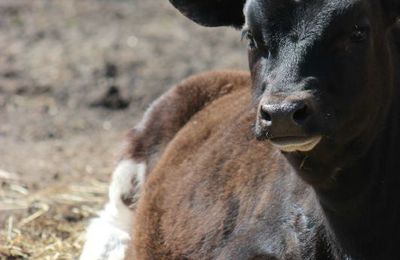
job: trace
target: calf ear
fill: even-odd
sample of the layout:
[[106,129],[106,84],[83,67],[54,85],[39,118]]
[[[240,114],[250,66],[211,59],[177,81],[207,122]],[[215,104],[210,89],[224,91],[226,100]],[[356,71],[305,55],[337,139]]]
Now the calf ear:
[[243,10],[246,0],[169,0],[172,4],[176,8],[183,14],[187,17],[200,25],[213,27],[220,26],[232,26],[238,28],[242,27],[244,23],[244,19]]

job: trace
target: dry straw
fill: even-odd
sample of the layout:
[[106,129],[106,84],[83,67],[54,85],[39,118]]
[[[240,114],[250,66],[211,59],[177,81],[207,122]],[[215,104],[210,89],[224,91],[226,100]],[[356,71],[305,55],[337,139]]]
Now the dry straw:
[[17,175],[0,170],[0,226],[0,259],[77,259],[81,250],[84,239],[84,229],[89,219],[94,216],[104,203],[106,196],[108,184],[94,180],[90,180],[81,185],[54,185],[37,192],[30,192],[22,183]]

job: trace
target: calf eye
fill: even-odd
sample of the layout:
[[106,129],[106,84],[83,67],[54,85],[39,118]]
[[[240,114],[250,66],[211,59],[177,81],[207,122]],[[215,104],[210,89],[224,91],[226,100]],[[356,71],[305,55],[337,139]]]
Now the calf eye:
[[258,42],[256,42],[254,37],[249,29],[245,29],[242,31],[242,35],[241,37],[242,39],[246,38],[248,42],[248,45],[251,50],[258,48],[257,43]]
[[245,37],[248,42],[248,48],[251,50],[256,50],[258,51],[264,56],[268,59],[270,58],[271,54],[270,48],[264,44],[259,45],[257,42],[256,38],[253,36],[252,32],[248,29],[243,29],[241,37],[242,41]]
[[357,42],[362,42],[368,38],[369,32],[369,27],[365,26],[363,26],[355,25],[355,27],[352,33],[350,38],[352,42],[359,43]]

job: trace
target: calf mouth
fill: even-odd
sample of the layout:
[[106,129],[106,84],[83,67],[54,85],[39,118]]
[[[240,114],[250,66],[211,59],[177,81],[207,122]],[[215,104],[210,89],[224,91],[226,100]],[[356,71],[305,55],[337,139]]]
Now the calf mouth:
[[322,138],[321,136],[306,137],[302,137],[294,136],[292,137],[282,137],[269,139],[269,142],[275,147],[284,152],[297,152],[295,151],[305,152],[313,150],[320,142]]

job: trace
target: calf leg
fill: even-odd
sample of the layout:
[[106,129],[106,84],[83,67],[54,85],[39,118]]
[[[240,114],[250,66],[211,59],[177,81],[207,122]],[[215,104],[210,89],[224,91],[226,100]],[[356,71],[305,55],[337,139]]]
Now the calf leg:
[[146,167],[144,163],[137,163],[130,158],[120,161],[113,174],[112,181],[109,190],[109,201],[103,210],[99,215],[99,217],[92,220],[87,230],[86,241],[80,260],[117,260],[125,258],[125,253],[130,242],[130,234],[134,220],[133,210],[140,195],[145,176]]

